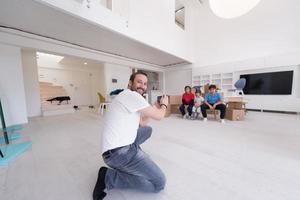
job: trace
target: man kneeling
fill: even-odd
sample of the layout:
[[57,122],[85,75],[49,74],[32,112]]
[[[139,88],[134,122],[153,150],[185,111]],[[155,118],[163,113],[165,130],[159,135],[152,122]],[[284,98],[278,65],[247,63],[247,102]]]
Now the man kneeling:
[[114,188],[123,189],[135,189],[147,192],[158,192],[165,188],[166,179],[164,174],[161,170],[150,158],[150,157],[141,150],[140,145],[151,136],[152,128],[146,125],[150,119],[160,120],[164,117],[168,104],[168,99],[165,95],[154,106],[150,106],[146,100],[141,96],[146,92],[147,86],[147,75],[141,72],[137,72],[131,75],[127,89],[120,93],[111,103],[110,108],[105,117],[102,135],[102,156],[105,163],[112,168],[101,167],[98,174],[98,177],[93,194],[93,200],[101,200],[106,196],[105,189],[109,190]]

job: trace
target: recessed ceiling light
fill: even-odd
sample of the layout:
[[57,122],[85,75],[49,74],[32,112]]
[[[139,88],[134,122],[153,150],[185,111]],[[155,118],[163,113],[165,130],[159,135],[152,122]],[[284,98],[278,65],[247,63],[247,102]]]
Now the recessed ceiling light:
[[210,0],[209,2],[211,10],[212,10],[214,14],[218,16],[218,17],[230,19],[228,18],[234,18],[239,17],[247,13],[257,5],[260,1],[261,0]]
[[84,65],[87,65],[87,62],[84,62]]

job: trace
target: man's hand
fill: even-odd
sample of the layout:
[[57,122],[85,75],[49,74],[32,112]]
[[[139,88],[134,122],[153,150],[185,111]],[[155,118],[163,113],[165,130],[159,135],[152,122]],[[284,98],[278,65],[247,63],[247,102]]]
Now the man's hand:
[[200,105],[199,101],[198,103],[195,103],[195,107],[199,107]]
[[154,107],[158,109],[160,108],[160,102],[159,104],[156,100],[153,106]]
[[223,101],[219,101],[213,105],[214,110],[215,109],[217,105],[221,104],[222,102]]
[[[168,106],[169,102],[168,103],[168,98],[165,94],[161,99],[160,102],[155,102],[153,106],[148,106],[148,107],[141,110],[140,111],[143,117],[145,117],[157,120],[162,120],[160,119],[164,118],[166,111],[166,106]],[[161,106],[162,104],[167,105],[165,106]]]
[[210,105],[209,106],[209,107],[212,111],[214,108],[214,107]]

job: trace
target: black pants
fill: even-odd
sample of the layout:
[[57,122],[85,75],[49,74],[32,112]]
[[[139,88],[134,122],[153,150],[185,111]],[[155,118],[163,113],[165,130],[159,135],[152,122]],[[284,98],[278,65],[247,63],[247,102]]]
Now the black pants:
[[190,117],[192,114],[192,109],[194,104],[193,103],[193,102],[189,104],[181,104],[180,108],[179,106],[180,112],[183,114],[181,115],[185,115],[186,111],[185,113],[185,108],[187,105],[187,110],[189,114]]
[[[220,110],[220,118],[223,119],[225,118],[226,110],[226,106],[224,104],[220,104],[218,105],[217,105],[215,109],[218,110]],[[201,109],[202,115],[205,119],[207,117],[207,113],[206,110],[209,109],[209,106],[205,104],[203,104],[202,106],[201,104]],[[211,106],[213,106],[212,104]]]

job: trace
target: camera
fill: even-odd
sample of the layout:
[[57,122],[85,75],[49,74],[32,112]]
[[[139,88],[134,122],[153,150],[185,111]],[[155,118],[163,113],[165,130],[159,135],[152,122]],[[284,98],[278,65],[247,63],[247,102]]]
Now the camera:
[[162,97],[163,96],[157,96],[157,102],[160,103],[160,101]]

